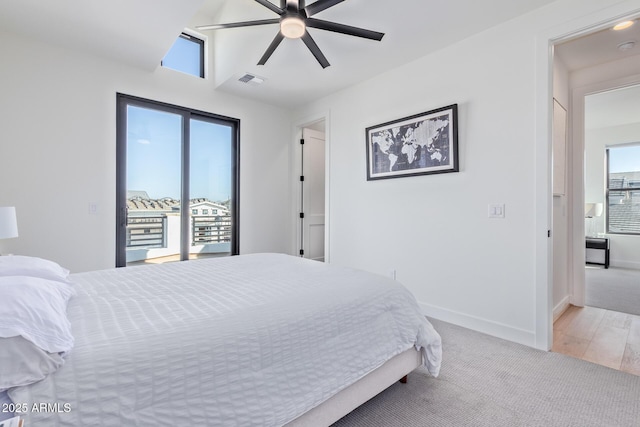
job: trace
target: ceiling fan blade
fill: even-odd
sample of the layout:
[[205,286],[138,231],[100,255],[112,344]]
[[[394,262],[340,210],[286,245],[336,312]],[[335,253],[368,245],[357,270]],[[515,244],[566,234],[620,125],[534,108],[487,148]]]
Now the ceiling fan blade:
[[258,65],[265,65],[267,61],[271,56],[275,50],[277,48],[284,38],[284,37],[281,32],[278,32],[273,40],[267,49],[258,63]]
[[195,27],[199,30],[212,30],[230,28],[244,27],[262,25],[272,24],[276,24],[280,22],[280,18],[273,18],[275,19],[258,20],[232,23],[197,26]]
[[280,8],[275,5],[268,0],[254,0],[258,3],[266,7],[279,15],[283,15],[285,13],[284,12],[283,8]]
[[318,61],[323,68],[330,66],[330,64],[319,48],[317,44],[309,34],[308,32],[305,32],[303,36],[301,37],[303,41]]
[[312,16],[326,9],[331,7],[344,1],[345,0],[319,0],[305,7],[304,9],[308,17]]
[[307,18],[305,21],[307,26],[310,27],[354,36],[380,41],[385,34],[383,33],[333,22],[326,21],[313,18]]

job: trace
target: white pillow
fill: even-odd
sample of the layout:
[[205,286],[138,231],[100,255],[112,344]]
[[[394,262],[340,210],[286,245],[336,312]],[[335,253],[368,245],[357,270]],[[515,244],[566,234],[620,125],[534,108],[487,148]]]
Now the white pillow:
[[50,353],[43,350],[23,337],[16,336],[9,338],[0,338],[0,392],[9,388],[28,385],[40,381],[63,365],[64,360],[59,353]]
[[16,336],[21,336],[30,341],[42,349],[50,353],[67,352],[73,347],[74,340],[71,331],[70,323],[67,318],[66,311],[68,300],[76,293],[70,284],[35,277],[17,276],[0,277],[0,337],[8,338]]
[[5,276],[23,276],[38,277],[51,280],[66,281],[69,275],[69,271],[58,264],[52,261],[40,258],[26,256],[13,255],[9,256],[0,256],[0,277]]

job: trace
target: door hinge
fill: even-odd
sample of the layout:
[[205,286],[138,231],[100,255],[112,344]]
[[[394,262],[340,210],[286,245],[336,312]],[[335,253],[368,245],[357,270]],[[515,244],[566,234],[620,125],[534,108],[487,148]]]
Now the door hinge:
[[300,139],[300,144],[303,145],[304,145],[305,141],[304,143],[304,138]]
[[550,239],[551,236],[551,230],[548,230],[547,235]]
[[301,219],[304,219],[305,215],[302,211],[299,215]]
[[299,252],[300,256],[304,256],[304,250],[302,249],[301,248]]
[[304,176],[300,176],[300,181],[303,182],[304,180]]

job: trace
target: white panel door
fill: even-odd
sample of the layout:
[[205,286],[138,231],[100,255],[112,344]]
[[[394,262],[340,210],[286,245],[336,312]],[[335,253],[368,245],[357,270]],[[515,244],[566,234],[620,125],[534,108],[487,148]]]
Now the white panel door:
[[302,160],[304,177],[302,203],[304,215],[303,222],[303,243],[304,257],[319,261],[324,261],[325,235],[325,134],[321,132],[305,128],[303,132],[304,143]]

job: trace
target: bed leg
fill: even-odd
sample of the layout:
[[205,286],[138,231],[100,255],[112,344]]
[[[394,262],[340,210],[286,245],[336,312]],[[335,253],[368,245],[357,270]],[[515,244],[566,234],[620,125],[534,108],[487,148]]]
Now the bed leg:
[[400,379],[399,382],[405,384],[406,384],[408,380],[408,376],[406,375]]

